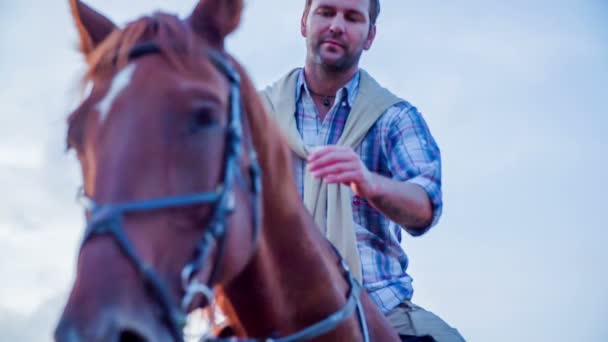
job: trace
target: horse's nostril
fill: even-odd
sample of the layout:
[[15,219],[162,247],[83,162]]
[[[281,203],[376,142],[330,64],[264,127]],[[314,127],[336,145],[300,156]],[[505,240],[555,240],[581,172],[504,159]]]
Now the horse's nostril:
[[136,332],[131,330],[126,330],[122,332],[121,331],[120,337],[118,341],[121,342],[146,342],[146,339]]

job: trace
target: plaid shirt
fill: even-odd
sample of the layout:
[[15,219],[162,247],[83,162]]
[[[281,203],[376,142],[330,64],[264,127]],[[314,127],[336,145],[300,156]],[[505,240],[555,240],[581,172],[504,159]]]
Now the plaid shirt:
[[[427,191],[433,205],[434,213],[433,222],[427,229],[435,225],[441,215],[442,207],[440,151],[420,113],[411,105],[404,101],[385,111],[367,134],[361,144],[355,150],[369,170],[393,179],[418,184]],[[411,298],[413,293],[412,278],[407,274],[408,258],[400,244],[402,228],[370,205],[364,198],[353,196],[352,206],[358,246],[361,261],[364,286],[381,310],[386,313],[404,300]],[[309,146],[318,146],[336,144],[343,130],[352,105],[357,95],[360,76],[358,72],[348,84],[336,92],[336,100],[322,123],[319,119],[318,113],[304,79],[303,68],[299,75],[296,91],[296,123],[304,143]],[[296,181],[301,195],[303,196],[305,161],[294,154]],[[421,234],[403,227],[412,235]]]

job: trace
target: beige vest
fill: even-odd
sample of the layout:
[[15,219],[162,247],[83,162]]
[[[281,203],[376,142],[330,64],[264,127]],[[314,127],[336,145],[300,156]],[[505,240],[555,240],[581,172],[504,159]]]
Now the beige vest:
[[[336,247],[346,261],[353,275],[361,282],[362,278],[361,266],[354,226],[352,207],[352,191],[349,186],[334,184],[327,185],[306,171],[304,182],[304,203],[325,235]],[[337,145],[355,148],[360,144],[367,133],[381,115],[389,108],[403,100],[394,95],[390,91],[380,86],[365,70],[360,70],[360,82],[357,96]],[[301,69],[295,69],[260,93],[271,114],[275,117],[284,133],[293,152],[305,161],[311,152],[309,147],[305,146],[297,129],[295,116],[296,106],[296,83]]]

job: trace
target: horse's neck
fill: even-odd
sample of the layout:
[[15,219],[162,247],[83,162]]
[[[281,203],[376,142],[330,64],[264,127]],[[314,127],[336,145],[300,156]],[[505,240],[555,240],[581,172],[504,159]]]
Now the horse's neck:
[[[225,293],[238,316],[238,320],[247,336],[263,337],[276,333],[283,335],[297,331],[323,319],[345,305],[348,286],[339,268],[337,257],[331,252],[327,241],[322,238],[311,218],[301,206],[301,209],[267,224],[264,228],[258,249],[250,265],[225,289]],[[353,319],[331,334],[337,334],[331,338],[346,337],[345,333],[358,333]]]

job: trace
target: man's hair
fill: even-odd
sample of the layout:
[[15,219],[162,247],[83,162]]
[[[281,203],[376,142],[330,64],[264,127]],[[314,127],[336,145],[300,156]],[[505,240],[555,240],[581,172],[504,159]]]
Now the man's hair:
[[[376,24],[376,22],[380,12],[380,0],[370,0],[369,17],[370,15],[370,27]],[[312,3],[312,0],[306,0],[305,11],[306,12],[308,12]]]

